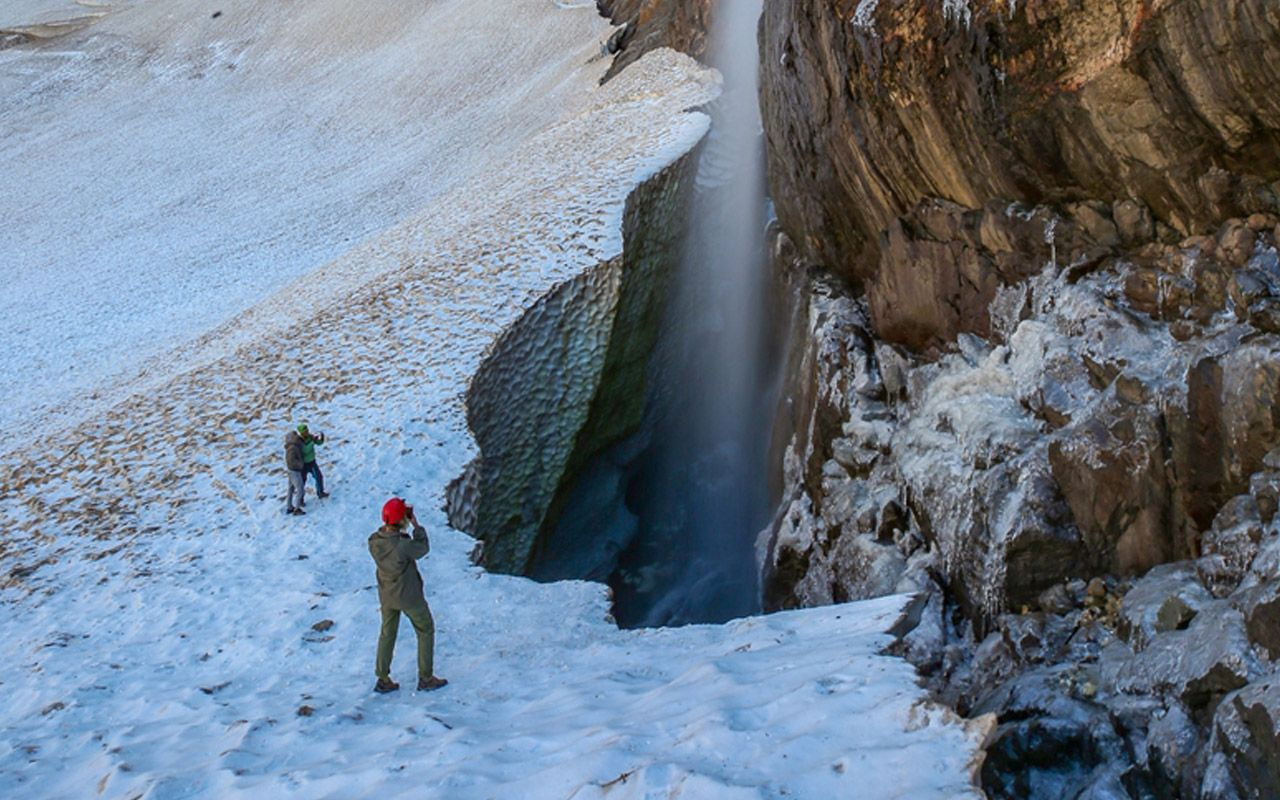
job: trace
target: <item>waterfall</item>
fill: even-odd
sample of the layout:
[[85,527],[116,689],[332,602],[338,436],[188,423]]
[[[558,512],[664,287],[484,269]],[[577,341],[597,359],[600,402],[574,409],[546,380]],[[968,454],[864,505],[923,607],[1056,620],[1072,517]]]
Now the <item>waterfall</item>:
[[724,77],[724,91],[708,110],[713,124],[700,154],[685,249],[650,369],[645,419],[638,433],[599,454],[579,473],[552,532],[527,571],[538,580],[577,578],[607,580],[614,593],[614,615],[622,627],[718,622],[761,611],[754,542],[770,516],[765,466],[776,391],[769,389],[769,318],[764,288],[768,275],[764,243],[766,219],[763,146],[758,100],[757,28],[763,0],[721,0],[715,6],[708,58]]
[[620,623],[650,625],[720,621],[760,610],[754,537],[767,520],[767,493],[764,467],[771,410],[763,368],[766,337],[765,195],[758,90],[757,30],[762,0],[723,0],[715,6],[708,57],[724,78],[724,92],[709,110],[714,122],[699,164],[688,246],[676,286],[667,347],[673,367],[666,375],[667,395],[654,439],[659,461],[648,513],[642,513],[640,539],[621,559],[622,580],[614,581]]

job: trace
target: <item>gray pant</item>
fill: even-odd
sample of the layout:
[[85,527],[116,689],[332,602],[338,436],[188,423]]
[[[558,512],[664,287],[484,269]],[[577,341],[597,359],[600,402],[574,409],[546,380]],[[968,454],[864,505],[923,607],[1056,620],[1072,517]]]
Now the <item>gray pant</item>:
[[288,479],[287,510],[291,510],[302,506],[304,501],[304,484],[305,476],[304,471],[288,470]]

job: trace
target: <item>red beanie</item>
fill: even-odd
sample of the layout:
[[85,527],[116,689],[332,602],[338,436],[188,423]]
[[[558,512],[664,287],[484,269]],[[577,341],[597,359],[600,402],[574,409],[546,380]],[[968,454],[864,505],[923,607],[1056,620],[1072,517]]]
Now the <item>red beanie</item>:
[[406,514],[407,507],[404,500],[397,497],[393,497],[384,504],[382,512],[382,518],[385,523],[391,525],[397,525],[403,520]]

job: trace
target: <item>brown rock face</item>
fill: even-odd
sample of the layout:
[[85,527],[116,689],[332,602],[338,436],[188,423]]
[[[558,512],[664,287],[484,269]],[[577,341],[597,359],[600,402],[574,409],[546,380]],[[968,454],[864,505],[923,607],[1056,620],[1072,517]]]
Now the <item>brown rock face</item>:
[[[964,15],[948,16],[943,2],[883,0],[876,4],[814,0],[766,3],[762,35],[762,111],[769,148],[770,186],[781,222],[807,258],[868,287],[880,335],[915,345],[928,338],[918,322],[933,306],[958,297],[962,308],[986,295],[992,282],[1011,278],[982,263],[991,254],[967,251],[964,245],[907,244],[894,226],[919,227],[921,201],[939,198],[969,210],[983,209],[989,202],[1066,203],[1087,199],[1106,202],[1080,220],[1105,247],[1148,240],[1161,231],[1199,234],[1225,218],[1277,210],[1272,181],[1280,176],[1280,70],[1280,7],[1271,0],[1042,0],[1011,5],[1001,0],[969,0]],[[892,312],[912,278],[925,284],[908,291],[901,317]],[[958,265],[940,275],[927,273],[947,260]],[[886,260],[901,271],[885,277]]]
[[1280,442],[1280,342],[1267,335],[1222,355],[1203,358],[1189,368],[1186,381],[1187,407],[1168,409],[1172,461],[1185,512],[1200,530],[1206,530],[1225,501],[1248,489],[1251,474],[1262,468],[1264,456]]
[[1140,571],[1175,558],[1191,557],[1188,543],[1178,541],[1169,501],[1170,490],[1165,476],[1158,417],[1147,407],[1126,407],[1117,403],[1068,430],[1050,445],[1048,455],[1054,477],[1066,499],[1085,542],[1090,567],[1097,570]]
[[597,6],[601,14],[623,28],[610,40],[608,47],[617,55],[605,79],[611,78],[650,50],[662,47],[670,47],[697,58],[704,56],[706,45],[706,37],[713,0],[597,0]]

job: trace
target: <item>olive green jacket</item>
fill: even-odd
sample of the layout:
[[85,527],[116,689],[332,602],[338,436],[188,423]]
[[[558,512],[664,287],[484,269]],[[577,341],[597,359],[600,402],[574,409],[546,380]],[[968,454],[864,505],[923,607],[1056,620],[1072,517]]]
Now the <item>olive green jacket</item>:
[[377,566],[376,571],[380,603],[384,610],[401,610],[426,606],[422,580],[415,563],[416,559],[423,557],[430,551],[425,528],[415,524],[411,538],[403,534],[399,528],[383,525],[368,538],[369,550]]

